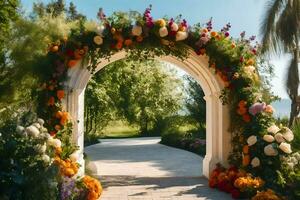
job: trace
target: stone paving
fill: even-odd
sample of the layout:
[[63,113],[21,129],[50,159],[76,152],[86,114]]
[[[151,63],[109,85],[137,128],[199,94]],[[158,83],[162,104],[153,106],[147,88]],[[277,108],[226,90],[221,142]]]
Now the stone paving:
[[140,199],[147,200],[194,200],[199,199],[224,200],[231,199],[229,195],[210,189],[207,184],[207,180],[202,175],[202,162],[203,158],[195,154],[189,152],[159,144],[160,138],[136,138],[134,139],[109,139],[101,140],[101,143],[84,148],[91,161],[90,168],[94,168],[95,174],[99,177],[104,189],[101,200],[136,200]]

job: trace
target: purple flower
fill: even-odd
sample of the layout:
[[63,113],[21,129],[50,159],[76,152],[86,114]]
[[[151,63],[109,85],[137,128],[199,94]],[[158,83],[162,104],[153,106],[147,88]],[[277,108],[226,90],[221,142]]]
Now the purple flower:
[[245,36],[246,32],[244,31],[241,33],[240,34],[241,38],[243,39]]
[[254,116],[259,113],[263,111],[266,107],[266,103],[262,102],[264,103],[257,103],[259,102],[255,103],[249,108],[249,113],[253,115]]

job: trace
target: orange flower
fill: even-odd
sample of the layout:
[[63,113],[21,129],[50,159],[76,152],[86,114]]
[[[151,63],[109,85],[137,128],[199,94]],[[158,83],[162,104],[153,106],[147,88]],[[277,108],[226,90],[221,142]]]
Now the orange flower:
[[243,166],[248,166],[250,163],[250,156],[248,155],[244,155],[243,160],[242,162]]
[[236,46],[237,45],[233,42],[231,45],[231,48],[235,48]]
[[142,42],[143,41],[143,37],[142,36],[138,36],[136,39],[137,42]]
[[240,107],[245,107],[247,104],[247,102],[243,100],[241,100],[238,105]]
[[246,114],[247,110],[245,107],[241,107],[237,109],[237,113],[240,115],[242,115]]
[[219,34],[215,31],[212,31],[210,35],[212,36],[210,37],[215,37]]
[[55,153],[56,155],[60,155],[62,152],[62,148],[61,147],[57,147],[56,149],[55,147]]
[[55,104],[55,100],[53,96],[51,97],[50,97],[47,103],[48,106],[53,106]]
[[255,63],[254,59],[249,59],[246,63],[246,65],[254,65]]
[[68,63],[68,67],[71,68],[75,67],[76,63],[77,65],[77,60],[69,60]]
[[57,52],[59,49],[60,48],[56,45],[52,46],[50,50],[53,52]]
[[60,129],[61,131],[61,126],[59,125],[55,125],[55,130],[59,131]]
[[203,33],[207,33],[208,31],[209,30],[205,28],[203,29],[202,30]]
[[84,176],[83,178],[83,182],[85,186],[86,186],[88,190],[88,194],[87,199],[90,200],[97,200],[101,195],[102,191],[102,187],[99,181],[89,176]]
[[249,146],[247,145],[246,144],[243,148],[243,153],[245,154],[249,154]]
[[63,113],[61,112],[63,111],[58,111],[59,112],[56,112],[55,116],[58,120],[59,119],[61,118]]
[[217,34],[219,35],[216,35],[216,39],[219,40],[223,39],[222,38],[221,35]]
[[57,90],[57,96],[59,100],[63,99],[65,95],[64,90]]
[[243,116],[243,120],[248,123],[249,122],[251,121],[251,118],[249,114],[244,114]]
[[127,46],[127,47],[132,45],[133,43],[134,42],[130,39],[126,39],[124,42],[124,45]]
[[115,48],[119,50],[122,49],[123,45],[122,42],[118,42],[115,47],[117,47]]

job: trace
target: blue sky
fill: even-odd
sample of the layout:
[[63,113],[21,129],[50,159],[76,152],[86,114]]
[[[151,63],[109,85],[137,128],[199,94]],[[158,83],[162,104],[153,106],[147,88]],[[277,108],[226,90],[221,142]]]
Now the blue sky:
[[[240,32],[246,31],[247,36],[256,35],[258,40],[260,39],[259,34],[259,25],[264,13],[265,3],[269,0],[71,0],[76,6],[78,11],[84,14],[90,19],[95,19],[99,8],[102,7],[107,15],[108,15],[115,11],[122,11],[135,10],[143,12],[148,5],[152,4],[153,7],[152,14],[156,19],[165,16],[174,17],[180,14],[187,20],[189,24],[204,23],[211,17],[213,18],[213,23],[214,29],[219,30],[227,23],[230,22],[232,26],[231,33],[233,37],[239,37]],[[275,71],[276,77],[273,78],[273,90],[275,94],[283,98],[287,98],[287,95],[284,89],[284,76],[288,60],[288,56],[272,56],[271,63],[275,65]],[[49,2],[52,0],[21,0],[24,9],[27,13],[31,10],[33,2]],[[71,1],[70,0],[66,0],[67,4]]]

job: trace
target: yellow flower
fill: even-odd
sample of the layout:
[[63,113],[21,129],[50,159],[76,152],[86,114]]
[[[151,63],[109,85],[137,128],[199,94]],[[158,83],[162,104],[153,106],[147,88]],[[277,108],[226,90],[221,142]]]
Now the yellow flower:
[[155,22],[158,26],[162,27],[166,26],[166,23],[164,19],[159,19]]

